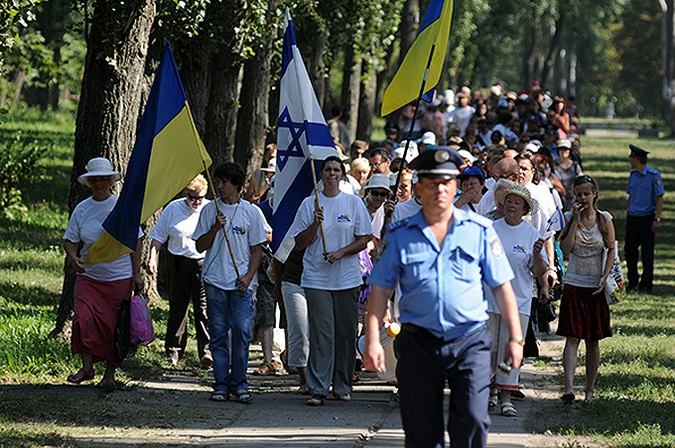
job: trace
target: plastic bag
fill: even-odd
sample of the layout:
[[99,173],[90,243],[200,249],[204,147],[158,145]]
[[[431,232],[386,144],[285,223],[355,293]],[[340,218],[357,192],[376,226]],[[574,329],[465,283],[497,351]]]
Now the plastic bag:
[[114,336],[114,355],[119,360],[124,360],[134,355],[136,351],[136,346],[130,343],[130,300],[123,300],[118,315],[118,319]]
[[136,345],[145,346],[154,341],[155,335],[150,312],[148,305],[148,300],[145,296],[139,295],[131,296],[130,305],[130,340],[131,344]]

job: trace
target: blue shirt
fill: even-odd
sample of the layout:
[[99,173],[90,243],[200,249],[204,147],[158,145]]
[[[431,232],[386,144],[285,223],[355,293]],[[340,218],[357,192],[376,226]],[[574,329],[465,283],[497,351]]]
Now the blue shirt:
[[656,207],[656,197],[664,195],[665,192],[661,175],[658,171],[646,165],[642,173],[635,169],[631,169],[628,185],[626,192],[630,197],[630,201],[628,209],[628,215],[635,217],[641,217],[648,216],[655,213]]
[[499,239],[489,220],[478,215],[455,208],[453,221],[440,248],[432,231],[425,222],[421,210],[411,218],[391,224],[383,242],[383,247],[368,279],[368,283],[392,290],[399,279],[402,295],[399,304],[400,322],[413,324],[428,330],[434,335],[447,341],[455,339],[479,327],[488,319],[487,302],[483,293],[483,280],[491,287],[502,285],[513,278],[513,274]]

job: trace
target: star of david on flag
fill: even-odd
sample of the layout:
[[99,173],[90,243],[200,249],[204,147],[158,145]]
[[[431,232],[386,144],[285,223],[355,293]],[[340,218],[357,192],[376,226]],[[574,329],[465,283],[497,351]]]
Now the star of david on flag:
[[[283,251],[278,250],[284,241],[300,204],[314,190],[311,169],[317,170],[320,164],[327,156],[338,155],[296,42],[292,19],[287,7],[285,21],[280,89],[280,110],[277,135],[277,169],[275,177],[272,226],[273,230],[272,248],[278,258],[283,262],[293,245],[292,241],[285,241]],[[310,158],[314,158],[315,166],[311,167]]]

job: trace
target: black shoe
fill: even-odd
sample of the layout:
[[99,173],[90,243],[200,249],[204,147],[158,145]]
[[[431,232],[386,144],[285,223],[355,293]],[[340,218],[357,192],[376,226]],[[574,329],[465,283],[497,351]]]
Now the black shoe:
[[650,287],[640,287],[639,290],[640,294],[641,293],[651,294],[652,290],[652,288]]

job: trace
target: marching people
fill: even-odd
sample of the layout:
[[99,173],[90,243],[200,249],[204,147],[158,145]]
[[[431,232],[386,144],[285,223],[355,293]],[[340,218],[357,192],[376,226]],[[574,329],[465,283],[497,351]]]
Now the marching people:
[[600,356],[599,347],[599,340],[611,336],[609,307],[604,293],[605,283],[612,267],[615,254],[615,232],[611,214],[597,209],[598,189],[596,181],[588,175],[583,175],[576,178],[573,184],[575,202],[571,211],[565,213],[566,224],[560,236],[562,252],[568,256],[569,262],[560,307],[557,334],[566,338],[563,356],[565,391],[562,397],[563,401],[569,403],[575,400],[573,384],[577,362],[578,347],[581,340],[585,340],[586,350],[586,380],[585,401],[593,401]]
[[410,164],[420,178],[415,188],[422,201],[422,210],[409,219],[391,225],[383,242],[384,247],[369,279],[372,288],[368,303],[364,365],[369,369],[376,371],[384,370],[385,356],[380,341],[380,330],[392,289],[399,282],[402,293],[399,303],[401,331],[394,341],[398,357],[397,374],[401,415],[406,438],[406,446],[431,447],[444,445],[443,401],[446,384],[452,390],[447,428],[453,446],[485,447],[490,420],[487,407],[490,379],[490,335],[486,326],[487,303],[483,295],[483,280],[492,290],[510,335],[505,354],[513,368],[520,365],[524,341],[516,301],[510,281],[513,276],[499,239],[487,219],[452,207],[462,158],[453,150],[444,148],[426,150]]
[[236,402],[249,403],[253,398],[249,392],[246,372],[248,364],[253,312],[252,290],[256,283],[256,273],[262,257],[261,245],[267,241],[264,219],[261,212],[255,206],[240,198],[245,180],[245,173],[239,164],[230,162],[219,165],[214,172],[219,197],[203,208],[193,237],[196,241],[196,249],[200,252],[206,251],[203,270],[203,278],[207,299],[207,309],[214,377],[213,392],[209,398],[213,401],[227,401],[232,393]]
[[350,401],[355,360],[355,343],[357,332],[357,300],[362,281],[358,255],[372,237],[372,228],[370,216],[359,196],[346,194],[340,191],[339,184],[346,174],[343,163],[338,157],[328,156],[321,165],[320,171],[323,188],[317,200],[314,196],[305,199],[299,209],[289,234],[295,238],[296,249],[305,250],[302,283],[309,309],[310,350],[307,368],[307,383],[312,396],[307,402],[308,407],[322,405],[332,386],[332,393],[335,398],[344,401]]
[[[548,265],[541,254],[544,242],[535,228],[523,220],[524,216],[531,212],[535,212],[538,205],[527,188],[514,184],[509,190],[500,189],[496,194],[496,202],[501,205],[504,216],[492,224],[503,245],[505,254],[514,273],[514,277],[511,282],[517,302],[522,334],[526,333],[529,322],[534,281],[543,275]],[[490,288],[485,290],[488,299],[490,316],[488,326],[493,337],[492,356],[492,370],[496,376],[493,387],[494,393],[490,398],[490,406],[498,405],[501,415],[514,416],[518,413],[511,400],[511,393],[519,389],[519,378],[520,368],[515,368],[505,371],[497,368],[504,356],[504,352],[509,342],[509,333],[496,306]],[[545,304],[548,300],[548,287],[544,281],[542,291],[542,300]],[[504,179],[499,182],[510,182]]]
[[202,282],[202,270],[204,254],[197,251],[192,237],[202,208],[211,201],[205,198],[208,188],[207,180],[201,175],[197,175],[184,189],[185,198],[179,198],[167,204],[150,234],[151,242],[148,272],[154,276],[158,273],[159,250],[164,243],[168,245],[169,287],[169,313],[165,343],[165,351],[167,358],[172,365],[176,365],[184,354],[188,337],[188,314],[190,303],[192,303],[198,353],[201,366],[206,369],[212,368],[213,360],[208,346],[209,341],[206,294]]
[[90,249],[104,232],[102,224],[117,202],[118,197],[110,192],[112,185],[121,178],[120,174],[113,170],[109,160],[102,157],[90,159],[86,166],[87,172],[78,177],[78,182],[89,187],[92,192],[92,196],[79,203],[73,211],[63,238],[65,251],[77,275],[75,284],[71,342],[72,353],[81,355],[82,366],[77,373],[68,376],[67,381],[76,384],[93,379],[95,375],[94,364],[102,361],[106,361],[106,370],[98,386],[107,389],[114,389],[116,369],[124,363],[114,356],[114,334],[122,301],[129,299],[132,289],[140,292],[144,284],[140,272],[140,259],[141,253],[140,238],[143,234],[139,227],[139,241],[133,253],[123,255],[114,261],[106,263],[88,264],[85,260]]

